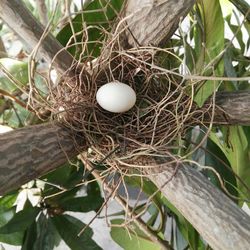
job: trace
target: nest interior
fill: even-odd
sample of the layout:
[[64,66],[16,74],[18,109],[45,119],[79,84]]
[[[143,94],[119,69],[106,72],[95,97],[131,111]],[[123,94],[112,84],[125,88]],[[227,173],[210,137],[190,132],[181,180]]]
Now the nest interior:
[[[100,157],[104,157],[111,152],[113,152],[109,159],[109,163],[123,165],[133,165],[130,160],[140,156],[166,156],[166,152],[178,146],[178,138],[181,138],[190,127],[201,124],[205,113],[195,107],[191,94],[190,96],[191,89],[181,77],[177,74],[171,74],[169,71],[157,66],[162,63],[160,58],[165,57],[171,59],[171,55],[168,50],[158,52],[157,48],[147,47],[119,51],[119,49],[109,52],[108,58],[100,57],[93,62],[86,62],[81,65],[81,70],[75,70],[76,74],[73,78],[65,77],[63,81],[57,85],[56,90],[51,95],[51,99],[53,104],[54,116],[75,131],[82,134],[86,141],[88,146],[95,150]],[[123,113],[112,113],[104,110],[96,103],[96,92],[103,85],[112,81],[118,81],[126,84],[132,87],[136,91],[137,99],[135,106],[127,112]]]

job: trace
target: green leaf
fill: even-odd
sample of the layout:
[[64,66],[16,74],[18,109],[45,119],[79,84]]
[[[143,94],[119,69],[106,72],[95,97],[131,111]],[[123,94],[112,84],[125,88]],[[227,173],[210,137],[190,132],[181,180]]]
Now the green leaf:
[[[8,58],[1,58],[0,61],[0,72],[2,67],[6,69],[20,84],[25,85],[28,83],[28,63]],[[1,75],[0,78],[0,88],[6,91],[11,92],[16,91],[14,90],[18,89],[16,85],[4,75]]]
[[15,193],[6,195],[0,198],[0,208],[11,208],[14,204],[16,200],[18,194],[17,193],[16,191]]
[[31,112],[14,102],[13,105],[12,113],[7,122],[8,125],[13,128],[17,128],[25,126],[27,118],[29,117],[30,113]]
[[168,201],[165,197],[166,196],[162,196],[162,201],[171,211],[174,215],[178,228],[175,231],[174,239],[178,244],[183,245],[183,238],[185,239],[188,244],[189,248],[194,250],[199,249],[204,249],[204,244],[201,238],[198,233],[194,228],[184,217],[175,206]]
[[[248,140],[246,136],[245,132],[241,126],[231,126],[229,127],[223,127],[222,134],[223,132],[223,140],[221,140],[213,133],[211,133],[210,138],[218,145],[225,155],[230,163],[231,166],[234,171],[249,188],[250,184],[250,169],[249,164],[250,160],[249,153],[249,148]],[[250,197],[248,194],[248,192],[242,183],[237,179],[237,183],[240,194],[243,199],[249,199]],[[249,126],[248,128],[247,130],[249,130]]]
[[[249,10],[250,8],[249,1],[241,0],[228,0],[233,3],[238,10],[245,16],[247,17],[248,22],[250,22],[250,17]],[[245,15],[248,14],[247,16]]]
[[[61,238],[51,220],[51,218],[45,218],[47,217],[43,214],[41,214],[38,219],[37,224],[37,235],[36,239],[34,243],[33,249],[36,250],[50,250],[54,248],[54,246],[58,245],[61,239]],[[31,249],[26,249],[29,250]]]
[[[151,241],[147,238],[146,237],[144,233],[142,233],[133,223],[133,230],[129,230],[130,234],[128,234],[128,231],[123,227],[111,227],[111,236],[114,241],[118,244],[125,250],[160,250],[161,248],[159,245]],[[125,221],[121,219],[115,219],[110,222],[114,225],[121,225]]]
[[[196,65],[196,73],[200,73],[206,75],[210,75],[215,74],[218,76],[222,76],[224,67],[222,58],[222,54],[219,58],[218,55],[224,50],[224,21],[219,0],[200,0],[198,5],[200,10],[201,16],[202,27],[197,28],[196,37],[196,46],[195,44],[196,55],[199,55]],[[198,105],[202,106],[209,96],[217,89],[219,85],[219,81],[207,81],[202,83],[196,90],[195,100]]]
[[[245,49],[245,45],[243,41],[243,34],[241,28],[240,30],[238,25],[235,25],[231,24],[230,19],[231,21],[231,16],[228,16],[226,19],[227,22],[229,26],[236,38],[240,46],[242,52],[243,50],[243,53]],[[235,17],[238,18],[237,14],[235,14]]]
[[[164,217],[164,213],[162,210],[162,200],[161,193],[156,186],[152,182],[145,179],[141,179],[140,177],[133,176],[133,177],[125,178],[127,184],[140,188],[144,193],[150,196],[152,196],[152,200],[154,205],[158,212],[159,218],[159,226],[157,230],[161,230],[164,223],[165,218]],[[148,224],[148,226],[153,226],[152,224]]]
[[[72,25],[68,24],[58,33],[57,38],[61,43],[64,47],[71,40],[68,50],[71,54],[79,58],[80,54],[81,54],[87,57],[91,56],[95,58],[99,56],[103,41],[107,39],[107,35],[106,31],[110,31],[113,25],[114,21],[122,6],[124,0],[95,0],[87,4],[82,13],[77,15],[72,21]],[[77,34],[74,39],[73,34]],[[86,47],[83,45],[86,43]]]
[[[237,74],[235,69],[233,65],[233,50],[230,46],[226,51],[224,55],[224,58],[225,74],[228,77],[237,77]],[[229,82],[224,82],[223,86],[222,86],[224,91],[233,91],[238,89],[238,82],[234,81],[227,81]]]
[[[34,244],[35,240],[36,242],[37,232],[36,223],[34,220],[33,223],[27,228],[24,238],[24,242],[23,242],[21,250],[31,250],[35,248],[33,248]],[[36,250],[38,250],[37,248]]]
[[[212,141],[209,139],[207,142],[206,152],[205,157],[205,165],[213,167],[215,170],[221,177],[225,182],[225,188],[226,188],[228,192],[237,197],[239,195],[238,194],[235,188],[237,185],[235,176],[226,157],[219,147]],[[221,184],[219,181],[217,176],[212,171],[208,170],[202,170],[203,174],[207,176],[213,184],[214,184],[219,188],[221,188]]]
[[26,206],[23,210],[17,213],[9,220],[7,224],[6,224],[0,228],[0,234],[10,234],[15,232],[22,231],[26,230],[33,222],[40,211],[40,209],[36,207]]
[[52,221],[57,229],[62,238],[69,247],[73,250],[83,250],[81,249],[88,250],[97,250],[101,249],[92,239],[93,232],[92,231],[88,226],[82,235],[78,236],[79,233],[86,225],[79,220],[71,216],[67,215],[57,215],[59,216],[51,217]]
[[[12,245],[21,245],[23,240],[24,232],[24,231],[22,232],[17,232],[9,234],[0,234],[0,242],[6,243]],[[14,208],[10,208],[6,209],[0,208],[0,227],[1,227],[8,223],[15,214],[15,210]]]
[[[84,167],[82,163],[71,158],[71,162],[75,164],[68,164],[70,163],[65,164],[59,168],[47,174],[40,179],[43,179],[49,182],[59,186],[63,186],[65,188],[72,188],[81,181],[83,177]],[[46,188],[50,188],[53,186],[47,185]]]
[[98,211],[101,206],[103,202],[103,200],[101,197],[87,196],[86,197],[82,197],[72,198],[67,200],[61,204],[58,205],[65,211],[85,212],[93,211]]

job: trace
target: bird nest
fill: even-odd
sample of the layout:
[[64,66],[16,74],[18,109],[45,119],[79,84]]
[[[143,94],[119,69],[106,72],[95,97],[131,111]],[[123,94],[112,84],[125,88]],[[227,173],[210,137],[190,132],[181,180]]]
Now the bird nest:
[[[179,141],[189,128],[203,123],[204,112],[197,109],[193,101],[193,90],[192,86],[188,85],[178,73],[179,69],[167,70],[160,67],[164,61],[162,58],[169,60],[175,56],[169,51],[151,47],[123,50],[117,49],[113,46],[111,51],[101,53],[109,56],[103,56],[93,61],[85,61],[77,66],[72,66],[76,72],[74,76],[64,76],[62,80],[51,94],[50,99],[53,104],[53,113],[55,118],[61,121],[77,133],[82,135],[88,147],[92,149],[95,153],[97,160],[104,159],[108,154],[107,163],[116,166],[133,166],[137,167],[145,164],[136,163],[137,157],[151,156],[165,157],[167,153],[179,149]],[[112,81],[118,81],[126,84],[133,88],[136,93],[137,98],[135,106],[127,112],[121,113],[113,113],[106,111],[99,106],[96,100],[96,94],[98,89],[103,85]]]

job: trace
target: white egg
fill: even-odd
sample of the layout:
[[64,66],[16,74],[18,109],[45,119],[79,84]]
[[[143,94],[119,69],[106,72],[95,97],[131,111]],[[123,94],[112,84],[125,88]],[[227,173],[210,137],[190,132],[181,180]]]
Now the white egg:
[[136,100],[136,94],[134,90],[129,86],[123,83],[121,83],[117,81],[113,82],[111,82],[104,85],[98,89],[96,96],[97,101],[100,106],[104,109],[111,112],[116,113],[120,113],[125,112],[132,108],[135,104]]

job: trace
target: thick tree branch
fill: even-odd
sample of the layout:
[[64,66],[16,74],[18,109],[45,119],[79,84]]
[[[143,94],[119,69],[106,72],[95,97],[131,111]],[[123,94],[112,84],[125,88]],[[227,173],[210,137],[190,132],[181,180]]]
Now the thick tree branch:
[[[0,195],[4,195],[6,193],[19,187],[23,184],[40,176],[50,171],[55,169],[65,163],[69,159],[77,154],[76,145],[84,145],[84,140],[78,138],[76,143],[75,139],[70,130],[56,124],[47,123],[47,124],[33,126],[15,130],[1,135],[0,140]],[[81,150],[85,150],[84,146]]]
[[127,17],[126,21],[128,26],[128,30],[126,33],[126,43],[128,43],[128,46],[135,47],[139,45],[144,46],[150,45],[159,46],[163,45],[172,35],[176,30],[182,18],[184,18],[192,7],[196,0],[138,0],[136,1],[128,1],[125,9],[126,17]]
[[250,125],[250,91],[238,91],[234,92],[217,92],[216,95],[216,114],[218,122],[216,123],[223,123],[223,119],[225,119],[225,123],[223,124],[238,125]]
[[[35,48],[43,34],[44,28],[32,15],[27,8],[23,5],[22,1],[18,0],[0,0],[0,17],[12,30],[18,34],[22,41],[24,41],[27,46],[31,50]],[[67,52],[51,34],[48,34],[41,43],[40,48],[40,52],[43,57],[50,62],[59,51],[62,51],[55,57],[54,65],[62,74],[69,69],[74,61],[73,57]]]
[[[184,216],[196,229],[209,244],[214,249],[228,250],[243,249],[248,249],[250,245],[250,217],[225,195],[220,190],[215,187],[200,173],[191,167],[180,164],[178,171],[172,166],[166,166],[160,170],[159,174],[155,173],[151,169],[148,178],[153,181],[166,197]],[[167,183],[165,182],[170,179],[172,180]]]

